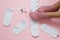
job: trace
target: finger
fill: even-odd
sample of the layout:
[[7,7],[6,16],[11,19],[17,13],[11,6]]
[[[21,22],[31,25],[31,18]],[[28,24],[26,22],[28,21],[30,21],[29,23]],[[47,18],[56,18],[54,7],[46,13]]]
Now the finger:
[[48,18],[46,14],[44,13],[46,12],[36,12],[32,13],[31,11],[30,16],[33,20],[37,20],[37,21],[41,19],[47,19]]
[[58,12],[46,12],[47,17],[50,18],[60,18],[60,11],[56,11]]
[[51,12],[58,11],[58,9],[51,6],[43,6],[39,8],[36,10],[39,12]]

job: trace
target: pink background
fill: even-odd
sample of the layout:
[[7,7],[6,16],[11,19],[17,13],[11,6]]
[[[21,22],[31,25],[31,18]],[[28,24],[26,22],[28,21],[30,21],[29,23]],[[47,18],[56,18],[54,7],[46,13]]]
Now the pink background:
[[[30,10],[29,9],[30,9],[30,2],[31,2],[31,0],[0,0],[0,40],[60,40],[60,37],[56,38],[56,39],[54,39],[49,35],[40,30],[39,30],[40,34],[39,37],[36,38],[32,37],[31,33],[30,33],[30,28],[31,27],[29,21],[30,21],[29,12]],[[16,36],[12,34],[12,30],[17,23],[22,20],[25,20],[27,22],[27,28],[21,34],[19,34]],[[11,22],[11,25],[9,27],[6,27],[3,25],[3,19],[4,19],[5,12],[6,8],[9,8],[14,11],[13,13],[13,16],[12,16],[12,22]],[[59,27],[60,26],[60,19],[59,18],[58,19],[52,19],[53,21],[50,20],[42,20],[42,21],[39,21],[43,23],[43,22],[53,26],[52,25],[56,27]],[[51,5],[57,2],[58,0],[39,0],[39,6],[42,6],[42,5]],[[20,14],[20,10],[21,8],[26,8],[24,10],[26,10],[27,11],[27,13],[22,13]],[[59,32],[59,29],[57,28]],[[42,21],[44,21],[42,22]],[[49,21],[47,22],[47,21]],[[60,35],[60,34],[59,35]]]

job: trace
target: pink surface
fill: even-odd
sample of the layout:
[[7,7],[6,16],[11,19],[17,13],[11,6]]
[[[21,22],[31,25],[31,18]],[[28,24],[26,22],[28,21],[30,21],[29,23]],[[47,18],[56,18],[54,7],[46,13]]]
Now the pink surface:
[[[30,4],[30,0],[0,0],[0,40],[60,40],[60,37],[59,37],[55,39],[52,38],[52,37],[45,33],[40,30],[40,34],[38,38],[36,38],[32,37],[31,33],[30,32],[30,26],[31,28],[29,21],[30,23],[29,10]],[[27,22],[27,26],[29,26],[25,29],[27,30],[25,30],[20,34],[16,36],[11,33],[13,32],[11,32],[14,27],[21,19],[25,20]],[[13,14],[11,25],[9,27],[5,27],[3,24],[3,21],[5,13],[6,8],[9,8],[13,10],[14,11]],[[41,22],[44,23],[42,22],[49,24],[49,25],[53,25],[57,27],[58,26],[60,26],[60,18],[58,19],[51,19],[54,21],[48,20],[40,20],[40,22]],[[59,0],[39,0],[39,4],[40,2],[39,6],[46,5],[50,5],[58,1]],[[27,10],[27,13],[24,13],[20,14],[20,8],[24,8],[23,7],[27,8],[24,10]],[[48,22],[47,23],[47,21],[48,21]]]

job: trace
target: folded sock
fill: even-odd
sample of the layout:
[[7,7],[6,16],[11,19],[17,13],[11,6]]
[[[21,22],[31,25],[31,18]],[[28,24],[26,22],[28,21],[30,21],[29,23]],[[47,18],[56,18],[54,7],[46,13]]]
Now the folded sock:
[[48,34],[54,38],[57,38],[59,36],[58,31],[54,28],[48,25],[44,24],[43,23],[40,27],[41,30]]
[[20,33],[24,30],[26,29],[24,28],[27,28],[25,21],[22,20],[22,21],[13,28],[12,32],[14,35],[18,35]]
[[3,24],[5,26],[9,26],[11,23],[12,16],[13,12],[11,9],[7,8],[5,14]]
[[38,37],[39,35],[39,27],[37,22],[32,20],[30,21],[31,27],[31,33],[33,37]]

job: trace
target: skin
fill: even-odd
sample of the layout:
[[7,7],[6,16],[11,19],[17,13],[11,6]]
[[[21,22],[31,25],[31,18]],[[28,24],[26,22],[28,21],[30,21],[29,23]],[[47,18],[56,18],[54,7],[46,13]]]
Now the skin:
[[[38,9],[36,10],[38,11],[32,12],[30,13],[30,17],[35,20],[38,20],[42,18],[60,18],[60,9],[59,11],[60,5],[60,1],[58,1],[58,2],[50,6],[45,6],[41,7]],[[51,9],[51,7],[52,7],[52,8]]]
[[46,12],[47,17],[50,18],[60,18],[60,11],[56,11],[58,12]]
[[[58,12],[46,12],[47,17],[50,18],[60,18],[60,10],[56,11]],[[57,9],[60,8],[60,1],[58,1],[58,2],[52,5],[52,7],[57,8]]]
[[50,5],[56,8],[60,8],[60,1],[58,1],[58,2],[52,5]]

